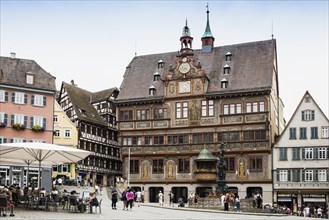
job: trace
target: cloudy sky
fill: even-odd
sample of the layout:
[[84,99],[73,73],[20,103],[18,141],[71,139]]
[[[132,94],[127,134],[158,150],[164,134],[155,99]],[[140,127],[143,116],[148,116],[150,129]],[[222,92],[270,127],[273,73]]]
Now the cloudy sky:
[[[33,59],[47,71],[56,77],[56,85],[59,90],[62,81],[69,82],[73,79],[78,86],[93,92],[113,87],[120,87],[126,67],[135,55],[141,55],[177,51],[181,48],[179,40],[186,18],[194,39],[192,48],[201,49],[201,38],[204,32],[206,23],[206,7],[207,1],[27,1],[11,1],[1,0],[1,40],[1,56],[10,56],[10,52],[16,52],[16,58]],[[215,39],[215,46],[219,46],[266,40],[271,39],[272,32],[277,41],[280,96],[285,104],[285,117],[288,122],[307,89],[328,118],[328,92],[328,1],[209,1],[210,19],[210,26]]]

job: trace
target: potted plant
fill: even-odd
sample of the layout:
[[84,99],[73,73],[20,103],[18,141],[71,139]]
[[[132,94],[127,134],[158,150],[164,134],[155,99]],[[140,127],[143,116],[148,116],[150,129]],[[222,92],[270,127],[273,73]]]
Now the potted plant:
[[11,125],[12,127],[13,128],[17,130],[24,130],[26,128],[24,124],[16,123],[15,123]]
[[43,132],[45,130],[44,127],[42,127],[38,125],[34,125],[33,127],[32,125],[32,130],[36,132]]
[[1,122],[0,125],[0,127],[6,127],[7,125],[7,123],[3,122]]

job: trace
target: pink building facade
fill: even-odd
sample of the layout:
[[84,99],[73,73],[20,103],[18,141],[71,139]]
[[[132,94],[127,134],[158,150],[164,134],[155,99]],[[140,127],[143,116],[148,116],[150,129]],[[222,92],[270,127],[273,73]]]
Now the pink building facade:
[[[48,73],[33,60],[21,59],[13,57],[0,57],[0,143],[33,142],[40,142],[53,143],[53,130],[54,100],[56,91],[55,78]],[[33,175],[34,169],[30,169],[29,181],[26,178],[26,167],[8,166],[4,163],[0,163],[0,185],[7,185],[16,184],[22,187],[27,185],[35,175]]]

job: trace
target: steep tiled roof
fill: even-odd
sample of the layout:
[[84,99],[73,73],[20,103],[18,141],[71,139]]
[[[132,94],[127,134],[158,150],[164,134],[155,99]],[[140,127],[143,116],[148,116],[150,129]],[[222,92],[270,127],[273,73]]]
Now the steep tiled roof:
[[92,98],[91,103],[93,103],[107,100],[114,92],[117,93],[119,93],[119,90],[116,88],[112,88],[104,90],[97,92],[96,92],[92,94]]
[[[276,45],[276,40],[269,40],[225,46],[215,47],[211,53],[204,53],[200,50],[194,50],[194,59],[200,62],[204,71],[209,79],[209,86],[206,95],[213,94],[219,94],[240,92],[247,91],[259,91],[268,90],[272,87],[273,67],[275,61]],[[120,93],[116,101],[117,103],[138,100],[162,99],[164,96],[164,81],[153,81],[153,74],[158,71],[163,79],[166,73],[168,73],[170,65],[175,66],[175,62],[178,52],[168,52],[170,53],[154,54],[134,57],[126,69],[122,83],[120,87]],[[223,69],[226,64],[230,65],[231,71],[229,75],[223,75]],[[229,84],[228,89],[222,89],[220,83],[225,77]],[[149,88],[152,84],[156,89],[156,94],[150,98],[149,94]],[[232,61],[226,62],[225,56],[228,51],[232,54]],[[158,69],[157,64],[160,59],[165,63],[163,69]]]
[[[57,79],[41,67],[33,60],[6,57],[0,56],[0,84],[12,85],[30,88],[37,89],[41,89],[51,91],[56,91],[55,79]],[[26,73],[34,74],[34,84],[26,84]]]
[[107,100],[109,96],[111,96],[113,92],[115,92],[119,90],[117,88],[113,88],[94,93],[88,92],[90,91],[85,90],[73,85],[63,82],[62,87],[64,87],[70,99],[74,109],[79,119],[85,120],[94,123],[106,125],[106,124],[95,108],[92,104],[92,103],[103,100]]

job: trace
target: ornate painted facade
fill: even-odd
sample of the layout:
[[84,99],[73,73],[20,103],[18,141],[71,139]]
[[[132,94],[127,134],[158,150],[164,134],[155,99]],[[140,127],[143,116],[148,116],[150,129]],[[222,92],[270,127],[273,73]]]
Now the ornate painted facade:
[[201,150],[205,148],[214,154],[218,155],[220,143],[226,144],[225,159],[227,163],[226,180],[230,191],[239,193],[240,197],[252,197],[254,193],[259,192],[263,195],[265,203],[272,203],[271,147],[275,137],[280,134],[280,124],[282,120],[281,103],[279,96],[276,43],[274,39],[263,41],[215,47],[213,46],[215,38],[211,34],[209,23],[209,13],[207,9],[207,23],[205,33],[201,39],[202,43],[202,49],[194,50],[192,46],[193,41],[187,21],[180,39],[181,47],[179,52],[173,52],[147,55],[134,57],[126,69],[120,89],[120,93],[115,102],[117,106],[119,134],[119,141],[122,149],[123,167],[123,175],[129,182],[130,186],[143,190],[145,194],[145,200],[151,202],[157,202],[156,195],[160,189],[166,195],[171,191],[175,193],[175,202],[181,197],[186,201],[189,194],[194,193],[203,194],[207,191],[215,191],[216,185],[216,179],[210,177],[208,182],[201,180],[197,164],[197,158]]

